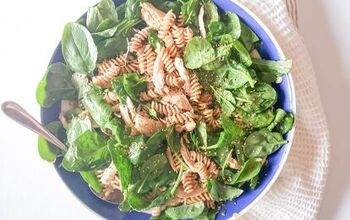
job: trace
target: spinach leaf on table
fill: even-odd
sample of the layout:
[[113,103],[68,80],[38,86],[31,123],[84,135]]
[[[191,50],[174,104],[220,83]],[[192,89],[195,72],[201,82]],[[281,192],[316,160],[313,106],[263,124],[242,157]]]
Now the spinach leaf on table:
[[[62,154],[61,150],[45,139],[39,135],[38,140],[38,151],[41,158],[49,162],[55,162],[56,158]],[[66,136],[64,129],[61,122],[59,121],[53,121],[46,125],[45,128],[51,132],[52,134],[63,142],[65,142]]]
[[165,214],[169,217],[176,219],[181,219],[194,218],[198,216],[205,210],[205,206],[203,202],[196,202],[198,203],[188,204],[189,205],[184,204],[179,206],[174,207],[170,207],[165,210]]
[[210,179],[208,182],[208,191],[212,197],[216,202],[220,202],[228,200],[231,200],[240,196],[243,192],[243,190],[235,187],[223,184],[214,179]]
[[[102,23],[110,22],[114,23],[118,22],[118,15],[113,0],[101,0],[97,5],[88,9],[86,23],[88,30],[92,33],[93,33],[100,27]],[[105,28],[106,29],[109,27]]]
[[101,134],[94,131],[86,131],[75,140],[72,146],[70,146],[64,157],[62,162],[62,166],[68,171],[74,172],[81,171],[87,171],[105,168],[107,166],[110,164],[111,160],[107,147],[107,138]]
[[186,46],[184,54],[184,62],[186,67],[190,69],[196,69],[215,60],[216,56],[215,51],[211,45],[206,39],[198,37],[194,37]]
[[130,161],[125,152],[124,146],[120,144],[111,142],[108,145],[108,149],[113,162],[116,168],[117,168],[121,186],[121,191],[123,192],[127,191],[132,179],[132,165]]
[[84,171],[80,172],[80,174],[83,179],[95,192],[100,193],[102,192],[102,184],[100,182],[98,177],[97,176],[95,171]]
[[92,37],[88,30],[82,25],[75,23],[69,23],[65,25],[62,37],[62,53],[65,61],[67,65],[72,71],[76,72],[85,73],[89,75],[93,75],[93,71],[96,67],[97,55],[97,49]]
[[287,143],[287,141],[283,139],[282,135],[279,133],[275,132],[271,132],[268,130],[264,128],[264,129],[259,130],[252,133],[246,138],[243,148],[245,156],[249,158],[259,157],[263,157],[267,156],[271,154],[280,148],[283,144]]
[[65,65],[62,63],[55,63],[48,66],[44,76],[39,83],[36,90],[36,97],[37,101],[41,107],[50,107],[55,103],[63,99],[68,100],[72,100],[76,99],[77,95],[74,87],[71,80],[72,75]]

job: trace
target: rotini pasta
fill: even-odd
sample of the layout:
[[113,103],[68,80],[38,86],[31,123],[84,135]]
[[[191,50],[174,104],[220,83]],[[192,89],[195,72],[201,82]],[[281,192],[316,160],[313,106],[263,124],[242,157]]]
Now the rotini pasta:
[[158,55],[161,59],[164,65],[165,69],[168,72],[166,73],[171,73],[175,71],[175,68],[174,61],[170,56],[169,52],[168,51],[165,47],[161,47],[157,52],[157,57]]
[[178,51],[183,51],[186,45],[186,41],[184,33],[184,28],[175,26],[173,26],[172,31],[173,37],[174,35],[174,40],[178,49],[180,50]]
[[187,171],[183,174],[182,179],[182,184],[186,193],[190,193],[194,191],[198,186],[197,174]]
[[199,82],[198,77],[196,75],[192,74],[190,77],[190,80],[191,88],[189,96],[190,96],[190,101],[198,103],[201,95],[202,91],[203,88]]
[[161,114],[166,116],[170,116],[175,115],[180,113],[181,111],[177,106],[173,106],[168,104],[164,104],[154,101],[152,101],[150,107],[156,111],[157,112]]
[[162,40],[167,35],[171,27],[174,25],[176,17],[174,13],[170,9],[165,15],[163,19],[159,29],[158,35]]
[[130,52],[137,52],[141,49],[142,49],[144,42],[147,39],[148,35],[148,31],[150,28],[148,27],[146,27],[141,30],[136,30],[136,31],[135,35],[131,38],[128,47]]
[[117,66],[111,66],[111,67],[106,69],[102,74],[95,76],[92,79],[93,83],[103,88],[109,88],[111,85],[111,81],[117,77],[117,76],[121,75],[121,68]]

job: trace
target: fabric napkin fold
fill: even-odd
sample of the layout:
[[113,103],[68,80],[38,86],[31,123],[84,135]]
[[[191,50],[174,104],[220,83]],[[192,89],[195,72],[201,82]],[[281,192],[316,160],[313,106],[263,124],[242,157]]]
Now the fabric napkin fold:
[[328,166],[330,146],[327,124],[321,103],[315,76],[310,57],[302,39],[297,30],[298,8],[298,0],[236,0],[252,11],[264,22],[274,35],[288,58],[293,60],[293,68],[291,72],[294,82],[296,93],[296,102],[297,106],[296,115],[296,129],[293,144],[287,161],[279,177],[267,194],[259,201],[245,214],[239,218],[252,220],[256,219],[263,220],[301,220],[316,219],[322,196],[325,185]]

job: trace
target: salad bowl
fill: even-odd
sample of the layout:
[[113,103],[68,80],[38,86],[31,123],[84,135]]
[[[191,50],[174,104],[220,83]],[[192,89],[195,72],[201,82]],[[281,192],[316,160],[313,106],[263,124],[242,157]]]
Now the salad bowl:
[[[238,216],[245,213],[259,200],[266,194],[278,177],[288,156],[292,144],[294,133],[294,128],[283,137],[289,142],[267,158],[267,164],[260,173],[260,184],[254,190],[247,187],[242,195],[233,201],[227,202],[222,206],[216,219],[227,219],[233,216]],[[58,159],[54,165],[55,169],[69,189],[87,206],[92,210],[101,216],[108,219],[147,219],[151,216],[145,213],[135,212],[130,212],[126,213],[118,210],[117,206],[106,202],[98,198],[91,192],[89,187],[82,179],[79,173],[68,172],[61,167],[60,168],[61,160]],[[259,18],[245,7],[236,1],[220,0],[212,0],[222,11],[230,11],[236,13],[244,23],[254,31],[262,42],[262,45],[258,48],[259,52],[264,59],[275,60],[285,60],[286,58],[280,46],[272,34]],[[289,74],[283,76],[281,83],[273,84],[278,94],[278,100],[276,106],[294,114],[296,113],[295,95],[292,76]],[[43,124],[48,124],[49,122],[57,120],[60,112],[60,102],[50,107],[41,109],[41,120]],[[50,63],[64,62],[61,50],[61,44],[59,44],[53,54]]]

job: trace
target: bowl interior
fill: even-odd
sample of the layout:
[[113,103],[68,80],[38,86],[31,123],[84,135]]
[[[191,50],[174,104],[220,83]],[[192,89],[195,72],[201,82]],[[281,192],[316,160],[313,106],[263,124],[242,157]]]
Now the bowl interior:
[[[237,213],[243,213],[268,190],[278,175],[284,163],[290,149],[293,133],[293,129],[285,137],[289,142],[282,147],[276,152],[268,157],[268,162],[261,172],[260,183],[256,189],[252,190],[247,187],[242,195],[234,201],[225,203],[216,219],[226,219]],[[59,166],[62,160],[57,160],[55,164],[55,169],[65,183],[76,196],[86,205],[94,211],[105,218],[110,219],[148,219],[150,215],[143,213],[134,212],[124,213],[118,210],[117,206],[103,201],[94,196],[87,185],[81,178],[79,174],[67,172]],[[259,50],[263,58],[267,59],[278,60],[285,58],[280,48],[270,33],[259,20],[250,12],[237,3],[226,0],[213,0],[217,5],[222,10],[235,12],[259,37],[263,43]],[[293,83],[291,77],[287,75],[283,77],[282,83],[274,85],[279,97],[276,105],[290,112],[295,112],[295,103]],[[49,108],[41,108],[41,121],[45,124],[57,120],[60,109],[60,104],[58,103]],[[59,44],[53,54],[50,63],[60,62],[64,62],[61,50],[61,44]],[[221,213],[226,213],[225,215]]]

